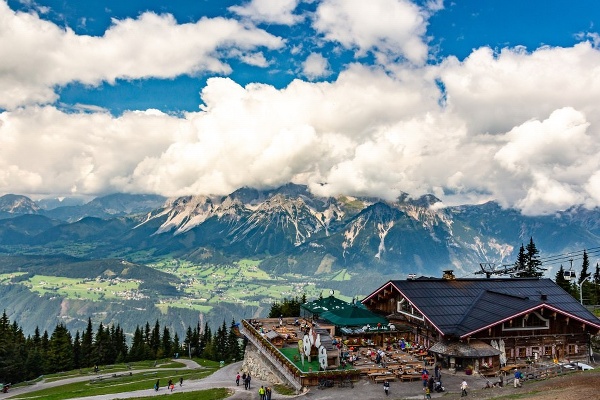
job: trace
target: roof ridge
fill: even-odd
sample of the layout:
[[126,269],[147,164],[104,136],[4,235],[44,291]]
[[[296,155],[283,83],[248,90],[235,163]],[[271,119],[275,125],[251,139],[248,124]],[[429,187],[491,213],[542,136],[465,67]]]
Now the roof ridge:
[[509,297],[521,299],[526,300],[530,299],[528,298],[530,297],[523,295],[518,295],[505,292],[501,292],[499,291],[486,289],[484,292],[488,292],[490,293],[497,294]]
[[479,294],[474,300],[469,307],[465,313],[462,318],[456,325],[458,328],[458,326],[462,326],[463,321],[468,317],[470,313],[473,308],[478,302],[483,295],[487,290],[484,290],[479,293]]

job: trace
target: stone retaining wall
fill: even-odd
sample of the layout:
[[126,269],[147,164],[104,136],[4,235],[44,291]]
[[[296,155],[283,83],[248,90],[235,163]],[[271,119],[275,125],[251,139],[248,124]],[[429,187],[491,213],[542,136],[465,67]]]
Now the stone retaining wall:
[[273,366],[269,360],[264,357],[252,343],[248,342],[246,346],[244,358],[241,372],[250,372],[251,377],[266,381],[274,385],[277,384],[288,384],[287,379]]

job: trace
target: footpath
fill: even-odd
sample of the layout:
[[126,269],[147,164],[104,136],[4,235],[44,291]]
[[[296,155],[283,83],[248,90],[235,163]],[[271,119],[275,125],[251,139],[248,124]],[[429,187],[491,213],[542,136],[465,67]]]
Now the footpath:
[[[166,382],[156,391],[152,388],[129,392],[76,398],[75,400],[113,400],[140,397],[167,396],[172,394],[202,390],[221,387],[229,389],[234,393],[228,399],[236,400],[241,399],[258,399],[258,388],[262,385],[268,385],[268,383],[255,378],[252,379],[250,390],[245,390],[243,384],[235,385],[235,376],[241,368],[242,362],[238,362],[223,367],[203,379],[184,381],[180,387],[176,376],[173,377],[175,388],[172,392],[166,386]],[[311,387],[308,391],[298,395],[286,396],[273,392],[272,400],[281,399],[334,400],[348,398],[366,400],[387,398],[395,400],[424,399],[423,387],[421,382],[390,382],[390,394],[386,397],[382,385],[364,378],[354,384],[354,388],[340,388],[336,386],[320,390],[316,387]],[[443,376],[443,384],[446,390],[442,393],[431,393],[432,398],[456,399],[460,397],[460,384],[465,378],[469,386],[469,398],[488,398],[488,396],[497,396],[511,394],[514,389],[510,387],[498,388],[483,390],[487,380],[480,376],[466,376],[461,374],[455,375],[448,374]],[[39,382],[34,385],[13,388],[7,393],[0,394],[0,400],[32,392],[31,399],[36,397],[34,391],[42,389],[64,385],[69,383],[89,380],[90,376],[82,376],[51,382]],[[178,361],[186,364],[186,369],[199,369],[204,368],[192,360],[180,359]],[[157,369],[132,371],[137,374],[156,370]]]

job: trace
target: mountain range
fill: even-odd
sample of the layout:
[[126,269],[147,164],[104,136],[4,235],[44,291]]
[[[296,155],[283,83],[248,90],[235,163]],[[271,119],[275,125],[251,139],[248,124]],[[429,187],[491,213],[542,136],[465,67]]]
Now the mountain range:
[[[542,257],[600,247],[600,209],[575,208],[546,216],[526,216],[513,209],[506,209],[493,202],[475,205],[444,206],[441,200],[432,195],[413,198],[405,194],[393,201],[344,195],[333,197],[316,197],[304,185],[288,184],[272,190],[241,188],[226,196],[201,195],[169,198],[153,195],[115,194],[97,198],[81,205],[73,201],[37,202],[25,196],[10,194],[0,197],[0,255],[0,273],[38,270],[44,265],[46,275],[65,276],[49,270],[70,264],[69,271],[81,271],[73,276],[93,278],[108,270],[115,274],[115,267],[125,262],[137,266],[137,278],[170,282],[161,287],[149,286],[163,295],[176,293],[177,278],[157,277],[147,265],[158,259],[179,259],[199,265],[227,265],[246,259],[258,261],[260,269],[275,276],[289,274],[315,278],[346,270],[355,277],[344,289],[352,288],[353,293],[368,293],[388,277],[401,278],[408,275],[441,276],[441,271],[452,268],[458,276],[470,275],[479,269],[479,263],[513,264],[520,245],[525,244],[533,237]],[[111,263],[111,268],[91,268],[94,263]],[[551,276],[557,266],[548,266]]]

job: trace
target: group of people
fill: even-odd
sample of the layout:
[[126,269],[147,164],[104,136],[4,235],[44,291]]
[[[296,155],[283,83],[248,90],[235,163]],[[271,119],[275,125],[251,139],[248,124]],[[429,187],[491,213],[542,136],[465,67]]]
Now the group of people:
[[268,386],[267,387],[261,386],[258,391],[259,396],[260,400],[271,400],[272,389]]
[[[167,390],[173,391],[175,387],[174,383],[172,379],[169,379],[167,386]],[[157,379],[157,380],[154,386],[154,390],[157,391],[160,389],[160,379]],[[180,377],[179,380],[179,382],[180,388],[183,384],[183,377]]]
[[248,373],[244,372],[241,376],[239,372],[238,371],[235,381],[237,386],[239,386],[241,380],[243,384],[245,389],[248,390],[250,389],[251,381],[251,377],[250,373]]

